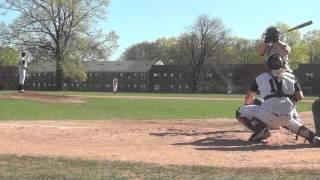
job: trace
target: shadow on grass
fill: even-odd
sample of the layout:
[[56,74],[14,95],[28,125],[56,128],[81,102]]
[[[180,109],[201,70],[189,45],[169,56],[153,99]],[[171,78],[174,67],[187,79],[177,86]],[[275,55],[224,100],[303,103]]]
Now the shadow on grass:
[[254,143],[239,139],[216,138],[205,138],[203,139],[202,139],[187,143],[176,143],[171,145],[184,146],[195,146],[196,151],[197,150],[206,151],[212,150],[219,151],[249,151],[270,150],[288,150],[292,149],[309,148],[316,148],[318,147],[308,144],[293,144],[287,145],[289,144],[281,145],[269,145],[265,143],[261,142],[262,143]]

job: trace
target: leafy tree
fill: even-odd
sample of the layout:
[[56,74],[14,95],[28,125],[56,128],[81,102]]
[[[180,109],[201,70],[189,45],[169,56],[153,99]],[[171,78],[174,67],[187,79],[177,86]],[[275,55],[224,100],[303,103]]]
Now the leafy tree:
[[18,64],[19,60],[19,54],[15,49],[7,47],[0,47],[0,66],[16,66]]
[[309,32],[304,35],[303,40],[307,43],[309,51],[308,50],[309,56],[309,62],[312,64],[319,64],[320,62],[320,30],[314,30]]
[[231,38],[229,43],[227,44],[225,52],[228,57],[229,61],[229,63],[240,64],[247,64],[262,63],[261,57],[258,54],[256,50],[257,42],[257,41],[245,39],[243,38]]
[[[63,80],[65,75],[64,64],[69,64],[74,61],[74,57],[82,57],[86,54],[91,54],[86,60],[91,60],[92,55],[96,58],[107,57],[115,46],[117,35],[116,37],[114,32],[108,34],[104,34],[92,28],[92,24],[99,18],[105,18],[106,10],[110,0],[5,0],[0,8],[18,12],[20,16],[6,29],[6,33],[2,33],[1,39],[3,43],[11,44],[23,49],[27,49],[33,53],[34,59],[40,60],[49,59],[53,59],[56,64],[56,82],[58,91],[63,89]],[[79,50],[79,56],[73,54],[75,50]],[[79,41],[83,42],[79,46]],[[82,51],[89,49],[91,51]],[[76,66],[67,66],[70,67],[78,67]]]
[[217,51],[225,46],[227,38],[227,31],[221,21],[221,20],[214,18],[210,19],[207,15],[202,15],[198,17],[195,23],[191,26],[189,30],[183,34],[180,38],[180,42],[184,52],[186,52],[186,56],[185,60],[190,64],[192,71],[192,86],[193,92],[199,91],[198,81],[199,83],[200,74],[204,64],[209,59],[215,60],[216,55]]
[[123,53],[122,58],[124,60],[132,60],[136,61],[143,60],[161,60],[166,64],[174,63],[177,61],[178,53],[177,43],[177,39],[172,37],[173,38],[160,38],[153,42],[147,42],[147,41],[133,45],[130,47]]

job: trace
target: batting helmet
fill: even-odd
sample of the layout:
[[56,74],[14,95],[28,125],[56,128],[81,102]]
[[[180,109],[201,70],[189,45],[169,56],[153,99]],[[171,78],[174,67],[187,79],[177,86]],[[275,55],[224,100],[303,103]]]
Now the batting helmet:
[[280,30],[278,28],[274,27],[270,27],[266,30],[265,37],[265,43],[278,42],[280,39]]

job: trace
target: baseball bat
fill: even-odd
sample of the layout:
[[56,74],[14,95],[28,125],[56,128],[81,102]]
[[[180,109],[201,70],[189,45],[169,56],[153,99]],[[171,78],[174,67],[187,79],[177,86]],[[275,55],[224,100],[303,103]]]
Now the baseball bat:
[[305,22],[301,24],[291,28],[283,32],[281,32],[281,34],[296,30],[310,25],[314,23],[310,20],[310,21]]

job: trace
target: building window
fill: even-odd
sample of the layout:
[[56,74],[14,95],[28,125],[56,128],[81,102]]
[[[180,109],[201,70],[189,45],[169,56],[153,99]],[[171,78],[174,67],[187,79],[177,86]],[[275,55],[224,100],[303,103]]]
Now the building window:
[[123,73],[119,73],[119,76],[122,80],[123,77]]
[[154,86],[154,90],[157,91],[161,90],[160,89],[160,85],[159,84],[155,84]]
[[182,79],[183,77],[183,73],[179,73],[178,76],[179,79]]
[[185,89],[189,89],[189,85],[187,83],[185,86]]
[[170,89],[174,89],[174,85],[172,83],[170,86]]
[[163,73],[162,75],[164,79],[167,79],[167,73]]
[[206,75],[207,80],[208,79],[212,79],[213,77],[213,73],[211,72],[207,72]]
[[140,73],[140,79],[146,79],[146,73]]
[[145,90],[146,86],[145,84],[141,84],[140,87],[142,90]]
[[314,73],[305,73],[305,79],[308,80],[313,80],[314,75],[312,74]]
[[155,79],[159,79],[160,77],[160,73],[153,73],[153,78]]
[[170,77],[173,78],[174,78],[174,73],[170,73]]
[[137,72],[133,73],[133,78],[136,79],[137,77],[137,73],[135,73]]
[[136,89],[137,87],[136,83],[135,85],[134,83],[133,88]]
[[131,73],[127,73],[127,79],[131,79]]

